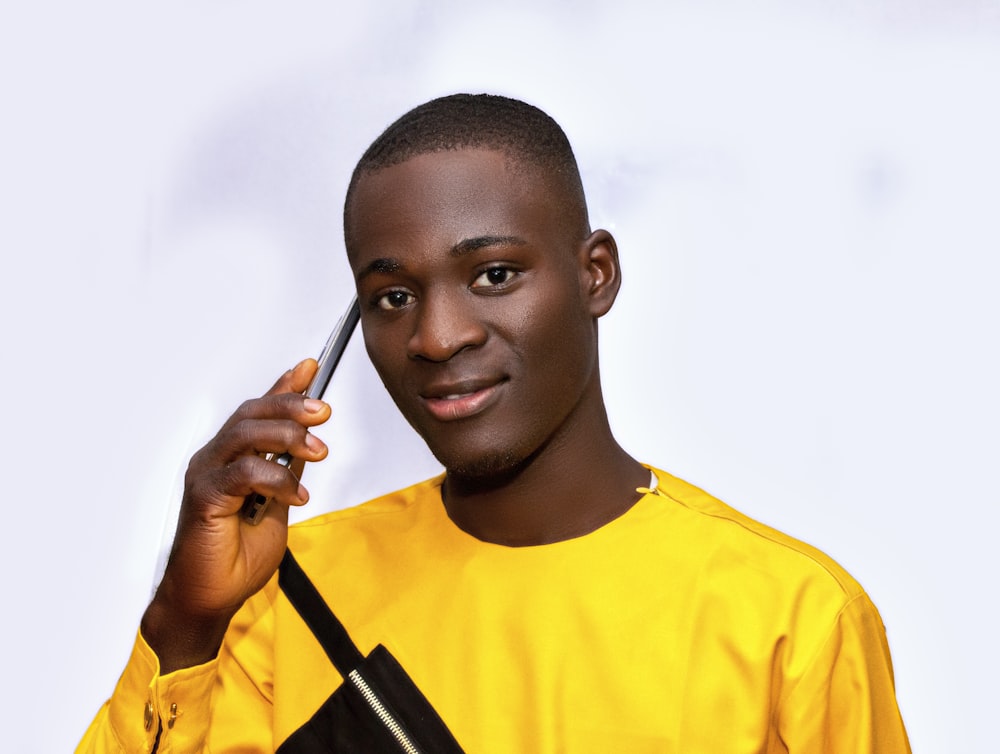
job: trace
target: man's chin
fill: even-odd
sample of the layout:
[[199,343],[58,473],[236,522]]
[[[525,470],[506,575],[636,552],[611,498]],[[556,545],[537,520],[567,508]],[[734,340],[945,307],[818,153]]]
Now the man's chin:
[[478,455],[459,454],[449,455],[435,453],[436,458],[444,467],[449,477],[455,481],[460,481],[465,485],[472,485],[482,488],[502,486],[518,475],[528,462],[525,458],[510,452],[495,452]]

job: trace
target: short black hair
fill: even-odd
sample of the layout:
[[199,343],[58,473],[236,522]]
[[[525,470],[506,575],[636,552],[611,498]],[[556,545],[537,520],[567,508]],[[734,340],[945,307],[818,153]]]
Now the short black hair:
[[587,215],[585,199],[577,162],[568,138],[556,121],[539,108],[519,100],[498,95],[461,93],[437,98],[416,107],[392,123],[365,151],[352,174],[345,201],[345,215],[358,180],[362,177],[426,153],[465,149],[489,149],[504,153],[514,165],[534,166],[560,181],[567,192],[579,203],[584,223]]

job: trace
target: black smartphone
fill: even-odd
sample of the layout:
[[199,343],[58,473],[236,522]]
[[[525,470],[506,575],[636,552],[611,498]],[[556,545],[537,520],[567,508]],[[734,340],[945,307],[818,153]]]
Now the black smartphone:
[[[346,312],[331,333],[318,359],[318,369],[313,379],[303,395],[308,398],[321,399],[340,360],[360,317],[359,301],[355,296]],[[261,520],[270,500],[259,493],[251,493],[245,500],[241,514],[248,523],[256,525]],[[279,464],[287,468],[292,463],[292,456],[287,453],[279,454],[267,453],[265,459]]]

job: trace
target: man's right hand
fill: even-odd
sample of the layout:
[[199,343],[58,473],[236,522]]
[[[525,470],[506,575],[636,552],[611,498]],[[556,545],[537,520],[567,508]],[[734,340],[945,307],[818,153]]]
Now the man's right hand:
[[[160,660],[162,674],[205,662],[215,657],[229,621],[242,604],[268,581],[281,561],[287,542],[288,505],[304,505],[309,496],[298,480],[304,461],[319,461],[327,455],[327,447],[307,429],[325,422],[330,416],[329,405],[302,397],[316,369],[316,362],[309,358],[284,374],[263,397],[245,402],[225,423],[216,436],[193,456],[185,477],[185,487],[176,534],[164,577],[142,620],[141,632]],[[258,525],[251,525],[240,515],[245,498],[253,492],[273,499]],[[289,453],[295,458],[290,469],[264,459],[262,453]]]

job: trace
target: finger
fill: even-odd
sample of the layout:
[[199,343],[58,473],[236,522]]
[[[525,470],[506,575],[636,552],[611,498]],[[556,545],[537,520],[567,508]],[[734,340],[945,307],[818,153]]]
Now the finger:
[[189,466],[189,476],[194,477],[233,462],[245,455],[283,454],[287,453],[304,461],[320,461],[328,455],[328,448],[325,443],[298,423],[288,420],[243,420],[234,424],[224,427],[212,441],[196,453]]
[[236,425],[228,435],[220,441],[222,445],[230,442],[230,452],[234,455],[241,455],[248,452],[259,455],[270,453],[279,454],[287,453],[304,461],[320,461],[328,455],[328,448],[322,440],[297,423],[289,421],[263,420],[246,420]]
[[[257,526],[258,530],[263,530],[269,521],[277,523],[282,530],[288,525],[289,505],[284,504],[279,500],[271,499],[269,503],[265,508]],[[293,476],[297,479],[301,479],[304,463],[301,459],[293,459],[289,468]],[[303,505],[309,500],[310,496],[307,489],[300,483],[297,493],[298,502],[293,503],[293,505]]]
[[307,358],[285,372],[264,395],[273,395],[281,393],[301,393],[307,389],[318,367],[316,360],[311,358]]
[[282,393],[267,395],[245,401],[227,420],[219,432],[220,436],[231,431],[242,422],[258,420],[286,420],[305,427],[312,427],[323,423],[329,419],[331,412],[329,405],[317,399],[308,399],[297,393]]
[[223,516],[232,515],[240,511],[247,496],[256,493],[286,506],[301,505],[308,501],[308,493],[291,470],[277,463],[255,456],[242,456],[233,462],[201,477],[190,492],[192,498],[216,509],[216,514]]

